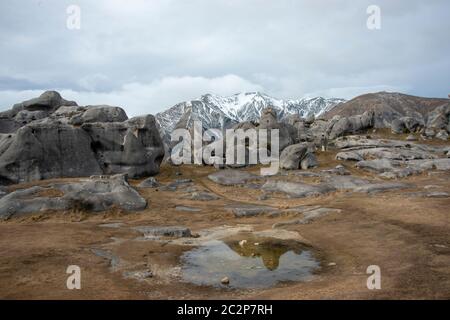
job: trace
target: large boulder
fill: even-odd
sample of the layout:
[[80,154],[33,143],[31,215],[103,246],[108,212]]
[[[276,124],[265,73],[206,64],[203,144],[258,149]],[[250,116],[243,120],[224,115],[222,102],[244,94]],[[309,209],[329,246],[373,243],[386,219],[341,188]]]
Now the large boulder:
[[46,91],[38,97],[16,104],[9,110],[0,113],[0,133],[10,133],[14,132],[21,127],[33,121],[42,119],[48,116],[61,106],[77,106],[76,102],[63,99],[59,93],[55,91]]
[[335,188],[327,184],[316,185],[297,182],[281,181],[277,181],[269,180],[262,186],[262,190],[273,192],[278,192],[285,193],[294,198],[298,198],[323,195],[336,190]]
[[127,120],[127,116],[122,108],[103,105],[82,107],[73,102],[64,100],[57,92],[46,92],[40,97],[17,104],[10,111],[0,114],[18,117],[27,122],[15,129],[14,133],[0,134],[0,184],[18,183],[35,180],[62,177],[75,177],[105,174],[127,173],[131,177],[138,177],[157,174],[164,152],[162,142],[153,116],[149,115]]
[[329,125],[326,131],[330,139],[336,139],[336,138],[344,135],[357,133],[366,129],[373,127],[374,121],[374,111],[365,111],[362,115],[358,115],[347,117],[334,118],[334,121],[330,121]]
[[[115,207],[128,211],[142,210],[146,208],[147,204],[146,200],[140,196],[138,192],[131,187],[128,183],[125,175],[117,175],[113,176],[102,176],[92,177],[86,180],[79,182],[52,184],[48,186],[36,186],[26,189],[20,189],[10,193],[0,199],[0,220],[3,220],[28,214],[50,211],[69,210],[80,210],[88,212],[95,212],[104,211]],[[58,196],[48,196],[44,195],[50,188],[62,194]]]
[[406,129],[404,122],[399,119],[394,119],[391,124],[391,129],[392,133],[399,134],[405,133]]
[[300,169],[302,160],[306,158],[308,153],[308,143],[300,143],[298,144],[291,145],[287,147],[281,152],[280,159],[280,168],[284,169],[293,170]]

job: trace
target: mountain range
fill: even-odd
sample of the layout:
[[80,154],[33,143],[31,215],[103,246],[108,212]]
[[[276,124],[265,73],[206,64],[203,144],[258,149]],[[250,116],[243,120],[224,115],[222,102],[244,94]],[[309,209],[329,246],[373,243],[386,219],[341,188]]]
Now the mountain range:
[[161,128],[162,133],[170,133],[185,114],[190,113],[190,117],[196,120],[200,120],[205,128],[226,128],[240,122],[249,121],[258,121],[262,110],[270,106],[275,109],[280,119],[292,114],[297,114],[303,117],[312,114],[319,116],[345,101],[345,99],[316,97],[314,98],[305,98],[294,100],[285,100],[277,99],[263,93],[257,92],[246,92],[225,97],[212,94],[207,94],[203,95],[198,99],[181,102],[166,110],[156,114],[156,118]]

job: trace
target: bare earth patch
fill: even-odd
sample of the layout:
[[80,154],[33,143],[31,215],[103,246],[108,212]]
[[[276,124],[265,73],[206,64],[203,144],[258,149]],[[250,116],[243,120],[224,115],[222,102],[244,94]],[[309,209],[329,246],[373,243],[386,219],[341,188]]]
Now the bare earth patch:
[[[450,197],[432,198],[407,195],[412,192],[424,191],[432,185],[433,191],[450,192],[450,172],[425,173],[400,180],[414,186],[412,190],[393,190],[372,194],[336,190],[322,195],[303,198],[291,198],[282,193],[270,193],[264,199],[260,196],[266,193],[257,186],[224,186],[213,182],[206,176],[218,170],[211,167],[184,166],[180,167],[163,166],[156,179],[164,186],[178,179],[192,179],[192,183],[169,190],[162,188],[138,188],[139,180],[130,182],[148,202],[147,209],[137,212],[115,210],[93,214],[85,213],[51,212],[10,219],[0,223],[0,295],[3,299],[197,299],[385,299],[450,299]],[[283,239],[292,239],[310,247],[320,265],[311,281],[281,283],[268,288],[246,289],[195,285],[180,280],[181,256],[207,239],[221,239],[238,235],[242,231]],[[178,226],[190,228],[192,237],[161,237],[156,240],[144,239],[137,226],[165,227]],[[354,168],[353,163],[334,160],[335,152],[317,153],[320,166],[307,172],[321,172],[342,162],[355,178],[374,179],[375,175]],[[237,205],[270,206],[278,213],[265,212],[237,218],[229,208]],[[282,223],[305,217],[303,211],[289,210],[302,206],[340,209],[319,215],[303,223],[287,224]],[[67,290],[66,285],[66,269],[68,265],[79,265],[82,273],[81,290]],[[368,290],[366,269],[370,265],[380,265],[382,290]],[[320,183],[321,178],[300,176],[291,172],[272,179],[308,183]],[[193,192],[207,192],[216,196],[207,201],[194,200],[187,196]],[[242,170],[258,174],[258,166]],[[61,196],[49,189],[45,196]],[[55,179],[51,182],[73,181],[69,179]],[[283,226],[273,230],[273,225],[278,223]],[[200,210],[180,210],[180,207]],[[40,181],[38,185],[45,185],[49,182]]]

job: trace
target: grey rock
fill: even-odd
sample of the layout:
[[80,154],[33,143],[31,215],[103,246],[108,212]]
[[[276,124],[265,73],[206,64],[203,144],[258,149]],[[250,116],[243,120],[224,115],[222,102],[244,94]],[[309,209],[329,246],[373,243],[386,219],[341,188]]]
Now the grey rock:
[[290,225],[301,224],[306,224],[311,222],[314,220],[332,213],[339,213],[343,210],[338,209],[328,208],[318,208],[305,212],[303,218],[297,219],[281,222],[276,223],[271,227],[274,228],[280,228],[285,227]]
[[208,192],[194,192],[188,197],[190,200],[203,201],[211,201],[215,200],[220,199],[220,197],[212,193]]
[[125,173],[134,178],[156,174],[164,153],[162,142],[153,117],[149,115],[128,120],[125,113],[120,107],[98,106],[78,107],[76,103],[64,100],[57,92],[49,91],[37,98],[26,101],[16,105],[11,110],[1,113],[0,119],[8,118],[22,121],[14,134],[0,135],[0,184],[17,183],[43,179],[63,177],[76,177],[105,174]]
[[301,160],[300,166],[302,170],[307,170],[307,169],[316,167],[319,165],[318,161],[316,157],[313,153],[307,153],[305,157]]
[[251,180],[259,179],[260,177],[245,171],[229,169],[225,169],[227,170],[222,170],[209,175],[208,174],[208,178],[214,182],[223,185],[236,185],[243,184]]
[[154,117],[150,115],[132,118],[124,122],[98,123],[85,123],[80,127],[88,133],[92,140],[91,147],[95,153],[96,158],[104,174],[126,173],[130,178],[136,178],[154,175],[159,172],[159,167],[164,155],[164,148],[156,126]]
[[35,194],[46,189],[42,187],[36,186],[26,189],[20,189],[10,193],[1,198],[0,199],[0,220],[5,220],[14,216],[16,217],[31,213],[36,213],[51,210],[66,210],[69,206],[68,202],[63,199],[59,198],[39,197],[35,197]]
[[182,226],[165,226],[161,227],[143,226],[139,226],[132,228],[138,232],[142,232],[145,238],[166,237],[179,238],[188,237],[192,237],[190,229]]
[[[258,128],[261,129],[279,129],[279,148],[280,152],[286,147],[294,143],[296,138],[292,136],[292,128],[288,123],[278,122],[276,113],[275,109],[271,108],[267,108],[262,110],[261,114],[260,121]],[[270,141],[270,130],[267,131],[268,136],[267,141]]]
[[353,136],[338,137],[334,142],[336,147],[341,149],[360,148],[375,148],[373,147],[384,148],[409,147],[411,143],[404,141],[384,139],[375,139],[367,138],[366,136],[352,135]]
[[97,256],[100,257],[109,261],[109,263],[111,271],[117,271],[119,268],[123,263],[121,259],[115,254],[108,250],[94,248],[90,250]]
[[165,186],[160,187],[160,190],[165,191],[163,190],[170,191],[175,191],[179,189],[180,188],[187,188],[193,186],[193,182],[192,179],[177,179]]
[[149,278],[153,277],[153,274],[151,270],[139,270],[137,271],[124,271],[122,274],[124,278],[129,279],[133,279],[141,281]]
[[295,170],[300,168],[301,162],[306,156],[308,151],[308,144],[304,143],[296,144],[287,147],[281,152],[280,159],[280,168],[285,169],[291,169]]
[[416,136],[409,134],[411,135],[409,135],[406,137],[406,141],[417,141],[418,139],[417,140]]
[[357,187],[358,188],[353,189],[354,192],[369,193],[376,193],[390,190],[394,190],[411,188],[412,186],[409,184],[401,183],[387,182],[385,183],[377,183],[369,184]]
[[405,194],[408,197],[417,197],[436,198],[448,198],[450,195],[450,194],[446,192],[435,191],[433,192],[413,192]]
[[449,136],[449,135],[446,130],[440,130],[436,135],[435,137],[438,139],[445,141],[447,141]]
[[347,117],[334,118],[338,120],[329,122],[329,127],[326,129],[329,139],[336,139],[336,138],[346,134],[353,134],[369,128],[373,127],[374,121],[374,115],[373,111],[365,111],[362,115],[358,115]]
[[450,108],[450,104],[446,104],[436,108],[428,114],[427,124],[426,125],[429,129],[433,128],[438,131],[442,129],[446,129],[447,128],[449,124]]
[[52,210],[69,210],[71,209],[92,212],[104,211],[113,207],[118,207],[128,211],[143,210],[147,204],[145,199],[143,198],[128,184],[124,175],[118,175],[110,177],[103,177],[99,178],[95,177],[79,182],[55,184],[51,185],[52,188],[62,191],[65,195],[58,197],[39,197],[35,194],[46,189],[38,186],[15,191],[5,196],[0,199],[0,215],[1,219],[7,219],[13,216],[17,217],[24,214],[35,213]]
[[156,179],[155,177],[149,177],[141,182],[138,186],[138,187],[145,188],[155,188],[160,186],[160,184]]
[[398,134],[405,133],[406,129],[404,122],[399,119],[394,119],[391,123],[391,131],[396,134]]
[[268,206],[263,206],[247,204],[241,204],[237,205],[231,205],[225,208],[228,210],[232,211],[236,218],[237,217],[248,217],[260,215],[265,214],[273,213],[278,211],[278,209]]
[[[294,172],[289,172],[289,175],[291,175],[303,177],[321,177],[322,175],[322,174],[315,172],[297,171],[292,171]],[[283,174],[278,174],[281,175]]]
[[363,169],[369,171],[376,172],[380,173],[388,171],[392,171],[396,166],[397,162],[387,159],[376,159],[372,160],[365,160],[357,162],[355,166],[360,169]]
[[395,179],[407,177],[412,175],[419,174],[423,172],[423,170],[415,168],[407,167],[405,168],[396,168],[391,171],[387,171],[380,174],[378,175],[381,177],[387,179]]
[[123,122],[129,119],[128,118],[125,112],[122,108],[113,106],[103,105],[98,105],[94,106],[86,106],[84,109],[86,110],[81,114],[72,116],[70,120],[70,124],[79,125],[83,123],[102,122]]
[[369,148],[365,149],[360,149],[356,150],[339,152],[335,157],[339,160],[354,160],[358,161],[366,159],[378,159],[401,160],[426,159],[431,159],[437,157],[435,155],[427,151],[420,150],[419,148]]
[[55,187],[64,192],[63,199],[68,201],[71,207],[79,207],[88,211],[103,211],[116,206],[128,211],[136,211],[145,209],[147,205],[146,200],[135,190],[127,182],[126,176],[122,174],[117,175],[97,178],[93,177],[88,180],[78,183],[55,185]]
[[269,199],[269,195],[265,193],[261,194],[259,197],[258,195],[258,200],[264,201],[265,200]]
[[450,158],[438,158],[440,159],[420,160],[411,160],[407,162],[407,165],[413,168],[423,170],[440,170],[445,171],[450,170]]
[[0,156],[0,180],[9,183],[16,183],[44,179],[62,177],[70,177],[89,176],[95,174],[101,174],[102,171],[91,148],[91,140],[88,134],[81,129],[67,125],[54,123],[48,124],[32,123],[19,129],[12,139],[8,146]]
[[186,206],[177,206],[176,205],[175,210],[180,211],[192,212],[196,212],[203,211],[199,208],[192,207]]
[[112,223],[100,224],[99,227],[108,228],[113,228],[115,229],[120,228],[124,226],[124,223],[120,222],[116,222]]
[[436,133],[435,129],[431,128],[426,128],[424,134],[426,138],[432,138],[434,137]]
[[337,175],[349,175],[351,174],[349,170],[348,170],[342,165],[338,165],[334,168],[325,170],[322,170],[323,173]]
[[322,185],[312,185],[304,183],[283,181],[267,181],[261,188],[266,191],[286,193],[292,197],[296,197],[300,198],[302,197],[317,196],[326,194],[335,190],[332,186],[324,184]]
[[313,122],[314,124],[315,118],[314,114],[311,113],[309,114],[305,117],[304,121],[307,125],[311,125]]

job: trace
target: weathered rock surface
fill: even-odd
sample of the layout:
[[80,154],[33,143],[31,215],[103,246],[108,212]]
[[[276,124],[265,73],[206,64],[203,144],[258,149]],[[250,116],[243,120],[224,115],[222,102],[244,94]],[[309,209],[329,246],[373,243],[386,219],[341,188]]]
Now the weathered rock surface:
[[193,186],[193,182],[192,179],[177,179],[164,186],[160,187],[161,190],[174,191],[178,190],[180,188],[186,188],[191,187]]
[[343,210],[338,209],[328,208],[318,208],[306,212],[304,213],[302,218],[298,219],[294,219],[292,220],[275,223],[272,227],[273,229],[285,227],[290,225],[301,224],[306,224],[311,222],[314,220],[326,215],[334,213],[339,213]]
[[0,135],[0,183],[6,184],[61,177],[77,177],[104,174],[126,173],[131,177],[138,177],[157,174],[164,152],[162,144],[153,116],[149,115],[127,120],[125,112],[120,107],[100,106],[79,107],[74,103],[65,101],[57,92],[45,93],[40,97],[15,106],[8,113],[15,113],[45,111],[45,117],[26,124],[21,127],[14,133]]
[[243,184],[249,181],[262,178],[258,176],[245,171],[229,169],[225,169],[227,170],[222,170],[209,175],[208,174],[208,178],[214,182],[223,185],[238,185]]
[[138,186],[138,187],[145,188],[155,188],[160,186],[160,184],[156,179],[155,177],[149,177],[141,182]]
[[145,238],[166,237],[180,238],[185,237],[191,237],[192,235],[190,229],[182,226],[166,226],[162,227],[144,226],[138,226],[133,228],[135,230],[139,232],[143,233]]
[[177,211],[194,212],[198,212],[202,211],[202,209],[194,207],[186,206],[176,206],[175,209]]
[[92,177],[88,180],[79,183],[75,183],[56,185],[54,187],[64,192],[63,198],[69,201],[70,205],[76,205],[89,211],[103,211],[116,206],[128,211],[136,211],[145,209],[147,205],[146,200],[134,189],[127,183],[126,175],[119,174],[111,176]]
[[240,204],[238,205],[231,205],[227,207],[226,208],[226,209],[232,211],[236,218],[237,217],[248,217],[277,212],[278,210],[272,207],[268,206],[263,206],[247,204]]
[[446,130],[441,130],[436,134],[436,138],[441,140],[446,141],[448,140],[449,135]]
[[280,159],[280,168],[285,169],[289,169],[287,170],[294,169],[292,170],[300,169],[301,162],[306,156],[308,152],[308,144],[304,143],[297,144],[291,145],[287,147],[281,152]]
[[[375,128],[389,128],[392,121],[402,117],[411,117],[417,120],[424,121],[428,116],[427,126],[429,126],[432,118],[428,115],[440,108],[445,109],[450,105],[450,99],[425,98],[398,93],[384,92],[379,92],[361,95],[339,105],[324,114],[326,118],[330,119],[337,115],[344,117],[348,117],[362,114],[367,111],[374,111],[374,117],[373,122]],[[440,110],[435,113],[439,114]]]
[[220,197],[212,193],[203,191],[199,191],[201,192],[192,192],[188,197],[188,199],[198,201],[211,201],[219,199]]
[[342,165],[338,165],[334,168],[325,170],[322,170],[323,173],[337,175],[349,175],[351,174],[349,170],[348,170]]
[[422,116],[418,115],[416,115],[416,117],[407,116],[396,119],[394,119],[391,123],[391,130],[392,132],[397,134],[406,133],[413,133],[418,131],[424,127],[425,125],[424,121]]
[[[94,177],[84,181],[65,184],[54,184],[47,188],[37,186],[26,189],[21,189],[10,193],[0,199],[0,219],[7,219],[13,216],[19,216],[24,214],[41,212],[51,210],[68,210],[70,209],[97,212],[106,210],[114,207],[118,207],[128,211],[143,210],[147,205],[146,200],[139,195],[140,194],[128,184],[124,175],[118,175],[110,177]],[[39,196],[38,192],[42,192],[52,188],[61,191],[64,195],[57,197]]]
[[314,168],[318,166],[319,165],[318,161],[316,157],[313,153],[307,153],[305,157],[301,160],[300,166],[302,170],[306,170],[310,168]]
[[[296,129],[288,123],[282,122],[278,122],[277,117],[276,111],[272,108],[266,108],[261,112],[261,116],[259,124],[258,129],[278,129],[279,131],[279,148],[280,152],[286,147],[295,143],[296,134]],[[270,141],[270,134],[268,130],[268,141]]]
[[428,152],[419,149],[387,148],[370,148],[366,149],[362,149],[349,151],[340,152],[336,155],[336,159],[341,160],[351,160],[358,161],[366,159],[381,159],[402,160],[425,159],[432,159],[438,157]]
[[393,183],[374,183],[360,186],[352,190],[355,192],[369,193],[373,193],[382,192],[384,191],[391,190],[405,189],[413,187],[409,184],[401,183],[397,183],[391,182]]
[[330,122],[326,131],[330,139],[335,139],[338,137],[348,134],[353,134],[369,128],[373,127],[374,121],[374,113],[371,111],[367,111],[360,115],[356,115],[348,117],[343,117],[337,116],[333,118]]
[[332,186],[324,184],[322,185],[314,185],[303,183],[298,182],[280,181],[267,181],[261,188],[266,191],[276,192],[280,192],[285,193],[292,197],[299,197],[297,198],[312,196],[319,196],[331,192],[335,190]]
[[61,106],[77,106],[76,102],[63,99],[59,93],[55,91],[46,91],[38,97],[16,104],[9,110],[0,113],[0,133],[10,133],[14,132],[21,127],[36,120],[45,118]]
[[357,178],[349,175],[345,175],[343,176],[336,176],[328,177],[324,180],[334,188],[338,190],[355,189],[365,185],[370,184],[370,181],[365,179]]

